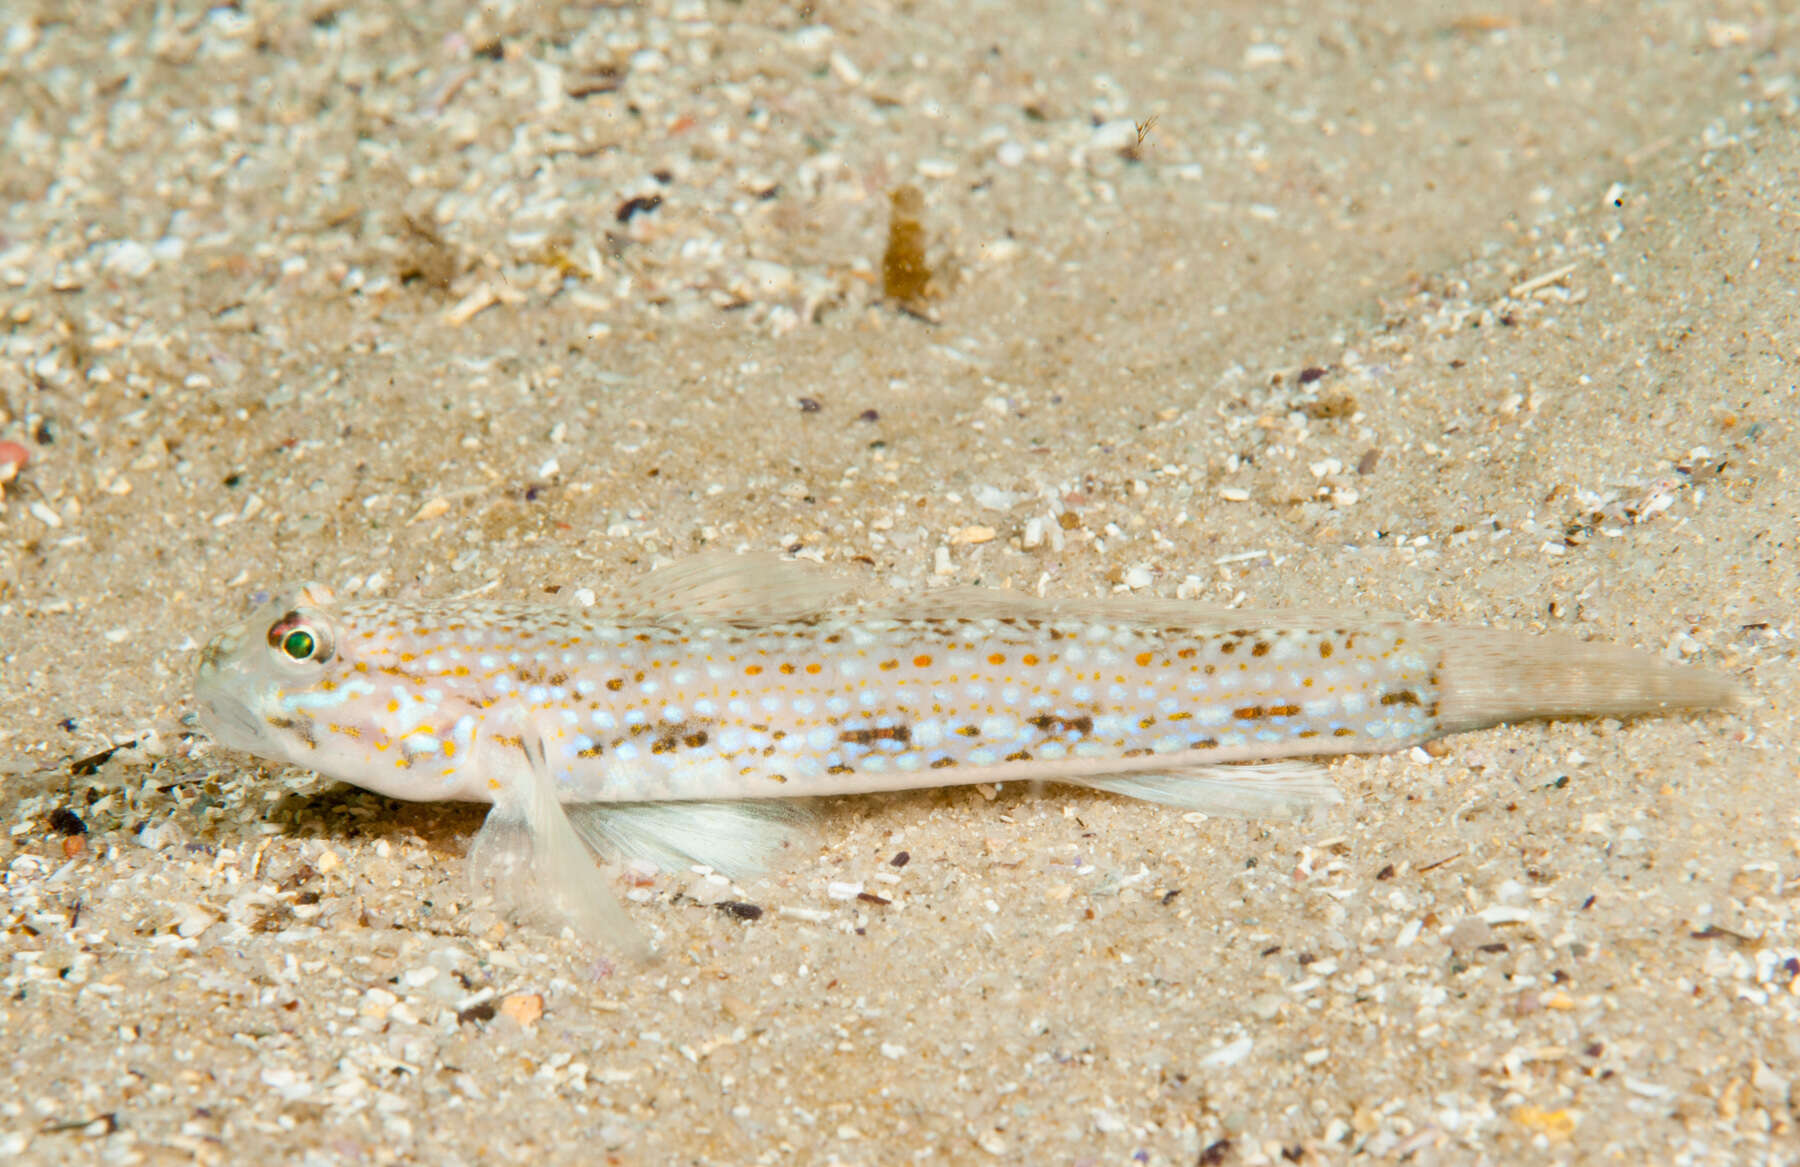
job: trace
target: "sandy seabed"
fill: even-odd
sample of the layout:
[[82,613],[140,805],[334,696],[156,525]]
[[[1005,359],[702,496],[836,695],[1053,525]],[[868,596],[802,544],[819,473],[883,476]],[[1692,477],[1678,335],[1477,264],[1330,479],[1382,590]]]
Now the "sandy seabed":
[[[1800,1044],[1795,704],[1800,15],[1764,3],[1156,5],[398,4],[30,4],[0,16],[0,466],[0,937],[0,1157],[12,1162],[1108,1163],[1794,1161]],[[1377,610],[1624,642],[1738,678],[1747,699],[1723,714],[1508,727],[1332,768],[1346,803],[1302,822],[1228,822],[1066,789],[981,788],[839,801],[763,878],[734,887],[678,871],[620,886],[662,959],[644,967],[483,909],[459,875],[478,809],[395,802],[216,748],[184,718],[198,643],[280,581],[316,578],[345,595],[565,600],[700,549],[781,550],[838,564],[899,592],[972,582],[1077,598],[1124,590],[1217,604]],[[895,190],[915,189],[927,280],[898,297],[883,259]]]

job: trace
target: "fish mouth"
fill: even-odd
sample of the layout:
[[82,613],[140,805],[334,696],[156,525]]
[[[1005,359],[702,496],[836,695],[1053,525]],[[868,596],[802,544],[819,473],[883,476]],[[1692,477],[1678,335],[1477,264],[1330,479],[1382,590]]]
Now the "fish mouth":
[[204,693],[196,691],[200,724],[214,741],[229,748],[251,753],[261,753],[265,747],[258,731],[260,720],[247,706],[224,693]]
[[229,627],[214,637],[201,650],[193,690],[201,725],[215,741],[230,748],[256,753],[264,745],[260,714],[252,706],[256,693],[255,687],[243,666],[232,661],[244,637],[244,625]]

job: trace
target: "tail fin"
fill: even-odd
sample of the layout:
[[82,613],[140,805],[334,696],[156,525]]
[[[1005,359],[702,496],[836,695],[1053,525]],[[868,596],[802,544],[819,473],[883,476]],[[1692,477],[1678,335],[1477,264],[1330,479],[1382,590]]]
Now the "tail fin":
[[1738,687],[1723,677],[1694,668],[1669,664],[1641,651],[1559,637],[1490,630],[1434,629],[1431,633],[1442,647],[1439,671],[1439,722],[1444,733],[1457,732],[1506,722],[1557,717],[1623,717],[1684,708],[1713,708],[1734,705],[1740,697]]

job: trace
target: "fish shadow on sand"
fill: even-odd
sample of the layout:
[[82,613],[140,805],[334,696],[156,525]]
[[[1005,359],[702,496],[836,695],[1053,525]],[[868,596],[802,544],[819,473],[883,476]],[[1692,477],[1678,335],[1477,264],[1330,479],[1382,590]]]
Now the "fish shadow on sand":
[[415,837],[434,853],[446,857],[462,856],[489,808],[479,803],[403,801],[366,791],[350,784],[334,782],[313,791],[291,791],[272,805],[264,821],[280,827],[282,836],[297,839],[311,838],[326,841],[388,840],[394,844]]

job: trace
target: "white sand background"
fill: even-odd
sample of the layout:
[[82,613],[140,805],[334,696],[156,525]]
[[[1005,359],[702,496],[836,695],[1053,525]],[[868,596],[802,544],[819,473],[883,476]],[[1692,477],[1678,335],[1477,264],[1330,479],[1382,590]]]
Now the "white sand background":
[[[13,1162],[1152,1163],[1790,1160],[1799,1054],[1795,688],[1799,20],[1788,6],[1756,3],[1030,4],[238,5],[14,4],[0,14],[0,434],[33,454],[0,508],[1,1157]],[[479,810],[393,802],[218,750],[182,722],[196,645],[262,589],[308,577],[350,594],[568,599],[700,548],[797,549],[901,590],[980,582],[1088,597],[1125,587],[1209,603],[1377,609],[1625,642],[1739,677],[1749,696],[1738,711],[1659,720],[1516,726],[1449,739],[1444,752],[1337,764],[1345,805],[1302,823],[1229,823],[1069,790],[971,790],[842,801],[761,880],[723,890],[686,871],[648,880],[629,910],[664,956],[640,967],[474,906],[459,871]],[[939,291],[917,319],[880,298],[889,191],[919,188]],[[748,922],[705,903],[725,895],[766,909]]]

